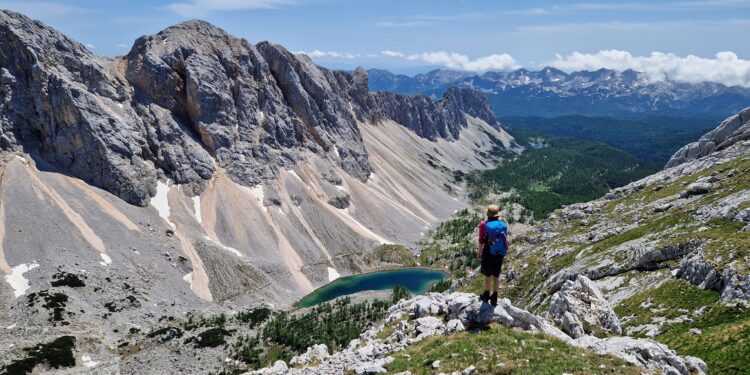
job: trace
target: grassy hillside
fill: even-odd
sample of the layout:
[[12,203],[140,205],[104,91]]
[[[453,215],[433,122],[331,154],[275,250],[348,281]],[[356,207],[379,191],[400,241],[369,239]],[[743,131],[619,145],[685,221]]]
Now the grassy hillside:
[[556,136],[600,141],[626,151],[640,159],[664,164],[675,151],[686,144],[694,141],[718,124],[718,120],[701,118],[648,117],[641,119],[626,119],[609,117],[563,116],[561,117],[506,117],[501,119],[502,124],[513,130],[523,129],[537,131]]
[[[472,333],[463,332],[449,336],[435,336],[422,341],[400,352],[394,354],[395,361],[387,366],[390,373],[395,373],[408,370],[413,374],[426,374],[460,372],[470,366],[475,366],[475,373],[482,374],[561,374],[566,373],[587,374],[602,373],[639,374],[643,372],[643,368],[632,366],[619,359],[609,356],[602,356],[588,350],[577,349],[549,336],[519,331],[498,325],[491,325],[485,329]],[[440,361],[438,369],[432,367],[436,360]]]
[[[590,214],[575,210],[557,211],[553,217],[538,225],[525,236],[530,240],[515,241],[503,269],[513,270],[513,279],[503,284],[502,295],[511,299],[514,303],[539,312],[548,310],[551,281],[567,272],[589,274],[599,284],[621,318],[624,331],[634,336],[651,337],[668,345],[682,355],[693,355],[705,360],[713,374],[742,374],[750,365],[750,308],[719,303],[720,291],[702,289],[674,276],[681,260],[698,252],[720,274],[729,267],[745,278],[750,272],[750,233],[741,219],[722,216],[706,217],[712,209],[721,207],[729,212],[738,212],[749,207],[750,172],[750,157],[745,156],[676,178],[663,178],[621,194],[610,200],[602,199],[587,205]],[[709,193],[688,198],[679,197],[689,184],[708,178],[715,180]],[[482,289],[478,278],[464,290],[476,293]]]
[[474,173],[467,177],[471,198],[477,202],[490,193],[500,194],[514,189],[517,193],[510,201],[517,203],[532,211],[536,219],[544,218],[552,211],[563,205],[591,200],[600,197],[612,188],[621,186],[651,174],[660,169],[657,164],[640,160],[626,152],[595,141],[547,136],[542,133],[523,131],[513,133],[519,142],[529,147],[528,151],[514,159],[505,162],[494,169]]

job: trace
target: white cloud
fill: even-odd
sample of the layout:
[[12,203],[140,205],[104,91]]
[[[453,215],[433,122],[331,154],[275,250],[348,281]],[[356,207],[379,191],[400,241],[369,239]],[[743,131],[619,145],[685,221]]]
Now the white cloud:
[[341,59],[354,59],[359,57],[362,55],[347,52],[329,51],[314,50],[309,52],[303,51],[298,51],[293,53],[298,54],[305,54],[311,57],[320,58],[325,58],[325,57]]
[[420,53],[407,55],[397,51],[384,50],[381,54],[387,57],[402,58],[411,61],[420,61],[435,65],[439,65],[449,69],[465,71],[482,72],[497,70],[503,70],[516,69],[520,67],[512,56],[508,54],[494,54],[473,59],[466,55],[453,52],[444,52],[446,51]]
[[89,49],[96,49],[96,46],[92,44],[88,43],[84,45]]
[[298,4],[298,0],[188,0],[188,1],[169,4],[166,8],[181,16],[188,17],[201,17],[210,12],[219,12],[253,10],[260,9],[271,9],[281,6]]
[[384,56],[391,57],[404,57],[406,56],[402,53],[397,51],[385,50],[381,52]]
[[556,55],[555,60],[546,63],[550,66],[569,71],[580,70],[596,70],[602,68],[618,70],[624,70],[631,69],[645,73],[648,79],[652,81],[662,81],[667,79],[680,82],[694,83],[707,82],[715,82],[730,86],[738,86],[750,87],[750,60],[744,60],[739,58],[736,53],[728,51],[716,53],[715,58],[705,58],[693,55],[682,57],[672,53],[653,52],[648,56],[633,56],[629,51],[613,50],[601,50],[594,54],[575,52],[566,56]]
[[116,44],[115,47],[118,48],[128,48],[128,45],[127,44],[119,43],[121,44]]

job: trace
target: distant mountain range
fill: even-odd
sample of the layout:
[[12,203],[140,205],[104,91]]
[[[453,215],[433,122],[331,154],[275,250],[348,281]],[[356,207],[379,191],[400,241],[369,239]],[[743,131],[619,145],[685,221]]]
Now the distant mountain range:
[[368,69],[371,91],[389,91],[407,94],[423,94],[437,98],[452,86],[469,87],[485,92],[498,116],[541,116],[550,117],[568,115],[594,115],[640,117],[646,116],[699,117],[710,119],[719,119],[738,111],[750,104],[750,88],[730,87],[716,83],[704,83],[694,84],[669,81],[652,82],[648,80],[645,74],[631,70],[621,71],[602,69],[595,71],[578,71],[569,73],[548,67],[538,71],[522,69],[505,72],[489,72],[482,74],[444,70],[435,70],[410,77],[379,69]]

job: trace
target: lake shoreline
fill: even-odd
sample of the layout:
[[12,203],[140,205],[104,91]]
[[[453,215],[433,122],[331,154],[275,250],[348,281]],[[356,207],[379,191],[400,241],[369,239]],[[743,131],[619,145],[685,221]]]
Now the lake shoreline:
[[375,270],[353,275],[343,276],[317,288],[294,303],[294,308],[307,308],[345,296],[367,291],[387,291],[398,285],[405,287],[411,294],[422,294],[438,281],[450,278],[450,273],[440,268],[417,266],[415,267],[398,267]]

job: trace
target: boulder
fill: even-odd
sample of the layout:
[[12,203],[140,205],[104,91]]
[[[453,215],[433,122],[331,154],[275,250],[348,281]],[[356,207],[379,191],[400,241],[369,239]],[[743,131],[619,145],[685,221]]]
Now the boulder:
[[457,319],[452,319],[446,324],[444,332],[446,335],[449,334],[454,333],[461,332],[465,330],[465,328],[461,320]]
[[417,339],[421,339],[443,333],[445,326],[442,320],[438,318],[431,316],[419,318],[416,321],[414,329],[417,334]]
[[573,338],[578,338],[588,334],[596,334],[598,329],[611,333],[618,334],[622,333],[619,320],[611,306],[593,282],[585,276],[579,274],[574,281],[569,280],[564,283],[559,291],[552,295],[549,311],[550,315],[558,326],[566,333]]
[[593,350],[600,354],[609,354],[620,358],[631,364],[645,367],[649,369],[657,369],[669,374],[689,375],[692,371],[698,374],[705,374],[705,363],[699,359],[692,357],[688,360],[679,356],[666,346],[649,339],[637,339],[629,337],[613,337],[601,339],[593,336],[583,336],[572,341],[572,345]]
[[290,361],[290,365],[304,365],[312,361],[317,360],[321,361],[329,357],[328,347],[324,344],[317,344],[307,348],[306,352],[297,356],[294,356]]
[[696,182],[687,186],[685,190],[680,193],[680,197],[685,198],[697,195],[701,195],[706,194],[711,190],[713,184],[706,182]]

